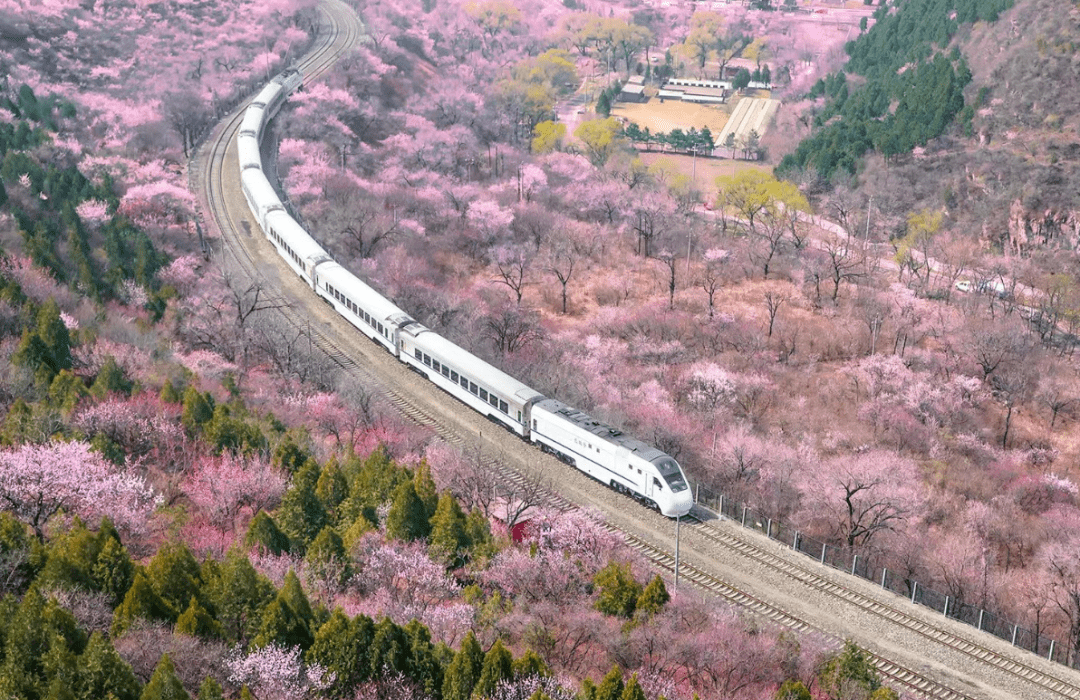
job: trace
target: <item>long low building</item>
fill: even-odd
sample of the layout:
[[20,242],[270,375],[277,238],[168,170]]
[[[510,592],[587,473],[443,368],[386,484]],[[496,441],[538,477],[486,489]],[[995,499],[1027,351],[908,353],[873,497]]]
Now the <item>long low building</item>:
[[725,103],[731,92],[731,83],[724,81],[685,79],[669,79],[659,90],[658,97],[665,99],[674,99],[693,103],[720,104]]

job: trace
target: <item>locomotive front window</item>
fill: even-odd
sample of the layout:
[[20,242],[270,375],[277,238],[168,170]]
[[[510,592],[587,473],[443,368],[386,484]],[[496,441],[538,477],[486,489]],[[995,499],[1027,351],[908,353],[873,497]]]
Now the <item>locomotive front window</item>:
[[664,480],[670,487],[673,492],[679,492],[687,489],[688,486],[677,462],[670,457],[666,456],[657,459],[654,463]]

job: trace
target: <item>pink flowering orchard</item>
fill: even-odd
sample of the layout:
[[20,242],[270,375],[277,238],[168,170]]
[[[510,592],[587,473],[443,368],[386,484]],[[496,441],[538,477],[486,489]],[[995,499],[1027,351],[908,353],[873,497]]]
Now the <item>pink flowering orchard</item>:
[[46,527],[52,517],[61,511],[93,522],[108,516],[121,531],[137,532],[146,525],[151,512],[158,502],[152,490],[137,475],[120,471],[91,450],[87,443],[74,441],[34,445],[29,444],[0,451],[0,495],[4,508],[29,525],[40,540],[44,540]]

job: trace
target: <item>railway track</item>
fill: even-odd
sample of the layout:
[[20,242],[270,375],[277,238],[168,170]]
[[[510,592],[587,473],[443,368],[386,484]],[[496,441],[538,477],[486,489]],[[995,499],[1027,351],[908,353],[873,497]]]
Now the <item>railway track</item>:
[[[460,425],[436,416],[437,407],[427,408],[413,388],[424,383],[397,363],[378,363],[377,358],[390,356],[339,320],[312,324],[323,304],[299,288],[295,279],[253,227],[243,198],[239,192],[234,142],[245,104],[225,121],[203,147],[205,171],[192,170],[200,192],[219,231],[228,262],[252,280],[266,279],[276,273],[299,305],[280,309],[285,318],[300,330],[343,371],[376,388],[382,397],[406,419],[430,429],[446,442],[459,447],[475,443],[476,436]],[[922,697],[944,700],[981,700],[989,697],[1080,698],[1080,685],[1065,676],[1072,672],[1062,667],[1062,674],[1050,674],[1030,664],[1009,658],[964,636],[933,626],[898,604],[883,601],[836,581],[837,573],[828,576],[751,543],[752,533],[740,538],[701,521],[688,520],[690,533],[733,556],[744,558],[794,581],[817,594],[858,609],[860,613],[918,635],[925,641],[924,655],[942,647],[965,657],[973,668],[991,669],[1019,680],[1033,692],[989,694],[937,678],[868,647],[881,674],[892,682]],[[701,562],[710,556],[698,553],[696,563],[683,558],[678,570],[681,579],[787,628],[837,638],[837,634],[807,619],[806,615],[752,593],[715,573],[715,568]],[[318,79],[363,32],[357,16],[339,0],[323,0],[321,32],[306,57],[299,63],[307,82]],[[669,549],[640,534],[639,528],[604,524],[659,569],[674,573],[675,560]],[[584,476],[546,456],[535,454],[528,461],[543,461],[543,470],[557,473],[559,478],[587,480]],[[499,469],[504,479],[521,483],[525,476],[489,454],[483,461]],[[561,494],[551,494],[551,505],[565,510],[578,506]],[[635,506],[638,520],[662,519]],[[624,502],[612,495],[620,512]]]

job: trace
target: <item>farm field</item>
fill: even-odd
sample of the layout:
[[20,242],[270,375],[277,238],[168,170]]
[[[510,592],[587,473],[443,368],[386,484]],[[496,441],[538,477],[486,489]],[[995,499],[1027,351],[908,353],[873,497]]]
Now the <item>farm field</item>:
[[710,106],[690,103],[674,100],[668,100],[662,103],[656,97],[646,103],[620,103],[612,108],[611,114],[635,123],[642,128],[648,128],[653,132],[669,132],[676,128],[688,129],[692,127],[700,129],[706,126],[715,134],[722,130],[730,117],[730,106]]
[[[772,164],[726,158],[714,158],[698,157],[695,167],[693,156],[655,151],[652,152],[640,152],[640,156],[644,162],[650,165],[659,161],[673,163],[676,169],[683,174],[695,177],[695,182],[708,199],[712,199],[716,193],[715,180],[719,175],[731,176],[748,169],[756,169],[768,173],[772,172]],[[721,154],[728,149],[720,149]]]

